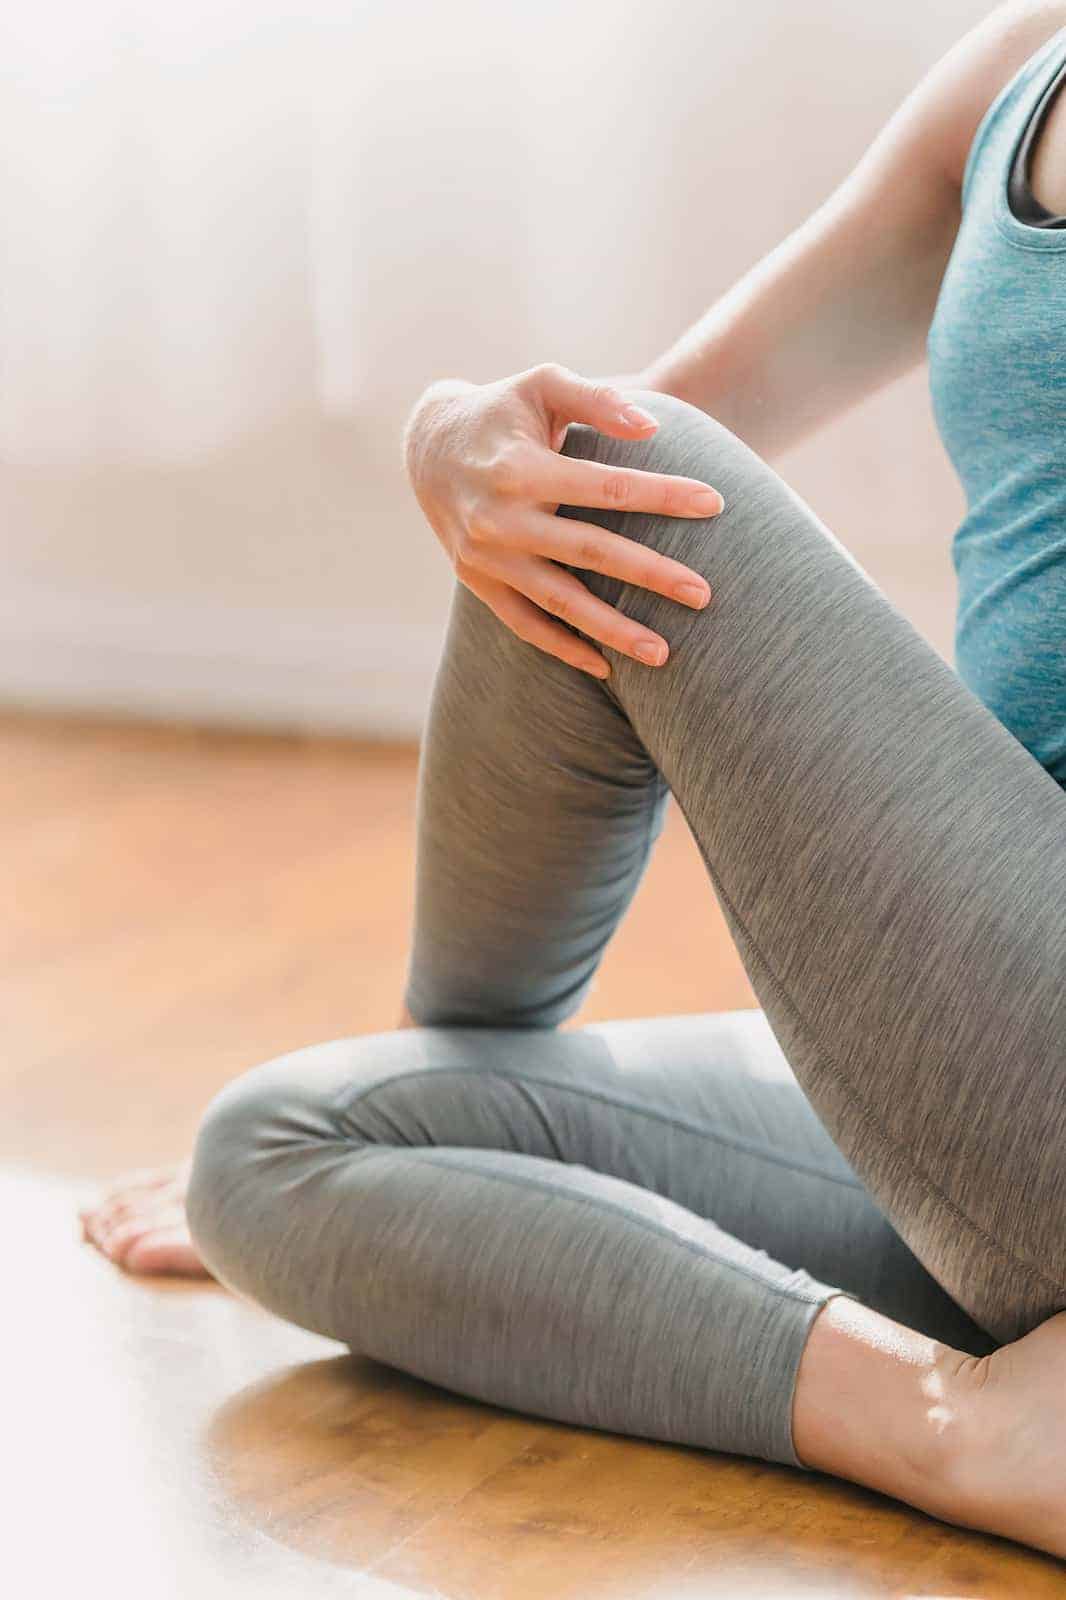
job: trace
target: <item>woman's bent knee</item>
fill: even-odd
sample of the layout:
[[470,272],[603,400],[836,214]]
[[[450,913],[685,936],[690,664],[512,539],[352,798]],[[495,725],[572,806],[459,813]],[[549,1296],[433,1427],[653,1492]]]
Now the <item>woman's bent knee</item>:
[[728,490],[766,478],[782,483],[773,469],[724,424],[700,409],[671,395],[641,390],[638,403],[658,418],[659,430],[646,440],[617,439],[582,423],[571,424],[561,448],[564,456],[653,473],[692,478],[720,491],[725,504],[721,513],[704,518],[626,511],[620,501],[619,508],[597,508],[591,513],[598,520],[624,517],[650,527],[660,523],[700,529],[715,523],[732,502]]
[[[699,480],[719,491],[725,504],[718,515],[701,518],[560,504],[558,515],[604,527],[655,549],[706,577],[713,601],[704,611],[694,611],[653,591],[571,566],[570,570],[602,600],[666,638],[673,657],[691,642],[702,656],[712,631],[724,658],[740,660],[734,646],[751,633],[754,621],[763,632],[795,629],[797,615],[811,615],[820,603],[828,626],[834,626],[842,609],[850,607],[856,619],[874,596],[884,603],[860,565],[778,473],[726,426],[686,401],[642,389],[636,399],[661,422],[657,433],[645,441],[617,440],[583,424],[571,424],[563,444],[563,453],[576,459]],[[650,670],[615,657],[621,692]]]
[[[736,435],[710,415],[677,397],[641,390],[638,402],[661,421],[657,433],[645,441],[617,440],[583,424],[572,424],[561,451],[574,458],[656,474],[692,478],[720,492],[725,505],[716,516],[696,517],[578,506],[559,506],[558,515],[604,526],[668,555],[706,576],[713,589],[722,579],[723,561],[728,561],[728,532],[737,519],[760,522],[766,538],[783,533],[801,503],[780,477]],[[645,604],[643,596],[679,615],[679,606],[611,578],[571,568],[600,598],[634,616]]]
[[186,1203],[190,1233],[208,1268],[228,1286],[262,1300],[263,1259],[271,1240],[281,1241],[293,1219],[287,1203],[318,1170],[371,1142],[349,1110],[376,1086],[420,1064],[425,1049],[418,1029],[389,1032],[334,1040],[298,1049],[257,1066],[223,1086],[206,1107],[195,1139]]
[[790,523],[804,523],[858,571],[862,568],[779,473],[727,426],[687,401],[651,390],[636,390],[637,403],[657,417],[661,425],[655,434],[643,441],[616,439],[581,423],[570,424],[561,452],[573,458],[654,473],[692,478],[719,491],[725,504],[719,514],[704,518],[599,508],[560,506],[557,514],[604,524],[642,542],[653,543],[681,560],[686,548],[697,558],[690,563],[699,568],[698,553],[709,546],[718,530],[742,521],[746,526],[756,524],[765,534],[784,533]]
[[229,1287],[242,1292],[254,1292],[248,1276],[246,1254],[255,1234],[255,1214],[262,1191],[271,1186],[267,1173],[271,1156],[286,1142],[279,1097],[263,1068],[256,1068],[227,1084],[211,1101],[203,1114],[195,1139],[186,1199],[187,1220],[193,1242],[208,1268]]

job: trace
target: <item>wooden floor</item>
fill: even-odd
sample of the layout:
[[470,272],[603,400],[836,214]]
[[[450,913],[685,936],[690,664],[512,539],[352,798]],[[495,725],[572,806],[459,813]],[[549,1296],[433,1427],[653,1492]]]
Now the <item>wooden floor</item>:
[[[209,1094],[256,1061],[314,1040],[392,1027],[398,1013],[412,890],[413,750],[10,717],[0,722],[0,847],[9,915],[2,921],[5,1049],[0,1079],[0,1188],[7,1252],[3,1421],[7,1469],[2,1564],[9,1592],[59,1596],[98,1587],[110,1596],[350,1595],[362,1600],[687,1600],[696,1597],[1066,1596],[1066,1568],[1005,1542],[956,1530],[854,1487],[766,1464],[531,1420],[433,1388],[293,1328],[212,1286],[130,1280],[79,1241],[75,1205],[115,1170],[181,1157]],[[595,1018],[731,1008],[755,1003],[676,809],[645,882],[578,1023]]]

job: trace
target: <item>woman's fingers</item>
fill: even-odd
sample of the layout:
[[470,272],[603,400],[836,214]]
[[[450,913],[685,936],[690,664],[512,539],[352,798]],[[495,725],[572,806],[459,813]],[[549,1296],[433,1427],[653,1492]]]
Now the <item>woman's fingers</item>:
[[609,674],[609,664],[595,647],[596,642],[648,665],[662,665],[669,656],[668,642],[592,594],[570,568],[594,571],[700,609],[712,598],[703,574],[606,528],[556,514],[564,506],[705,519],[718,515],[725,505],[721,493],[701,480],[567,457],[560,453],[571,420],[617,436],[644,435],[660,426],[654,412],[630,405],[618,387],[584,378],[551,362],[508,381],[505,389],[519,391],[527,408],[534,407],[545,429],[540,443],[519,428],[499,426],[477,460],[473,495],[468,494],[450,550],[457,575],[518,637],[570,665],[602,678]]
[[623,437],[636,433],[647,436],[659,426],[658,419],[645,408],[630,401],[619,385],[589,379],[557,363],[539,364],[518,377],[517,386],[531,393],[542,410],[555,423],[551,446],[558,449],[570,421],[582,422],[612,436]]
[[522,484],[521,465],[516,473],[519,497],[550,503],[552,507],[562,504],[620,511],[633,511],[679,517],[708,518],[719,515],[725,505],[720,491],[699,480],[675,475],[654,473],[635,468],[612,466],[554,453],[537,451],[535,455],[536,481]]
[[495,573],[543,612],[558,618],[593,639],[648,666],[662,666],[668,658],[669,648],[666,640],[592,594],[578,578],[555,563],[536,556],[517,555],[495,568]]
[[550,617],[508,583],[487,578],[481,573],[462,574],[462,581],[517,637],[554,657],[599,679],[609,676],[610,668],[604,657],[589,644]]
[[629,584],[652,591],[699,610],[709,602],[712,592],[706,579],[692,569],[636,541],[598,526],[531,508],[511,522],[500,522],[494,530],[494,544],[499,548],[545,557],[551,560],[620,579]]
[[697,479],[605,464],[563,455],[530,441],[516,440],[501,448],[486,472],[491,493],[509,499],[552,506],[566,505],[704,519],[718,515],[725,506],[720,491]]
[[[618,387],[589,380],[556,363],[546,363],[523,375],[519,382],[556,421],[551,450],[555,463],[546,463],[540,450],[514,462],[510,470],[517,496],[551,503],[639,511],[678,516],[706,517],[716,515],[723,509],[723,498],[717,490],[700,480],[609,466],[558,455],[569,421],[583,422],[615,437],[637,432],[649,435],[660,423],[648,409],[630,402]],[[522,482],[531,472],[536,482]]]

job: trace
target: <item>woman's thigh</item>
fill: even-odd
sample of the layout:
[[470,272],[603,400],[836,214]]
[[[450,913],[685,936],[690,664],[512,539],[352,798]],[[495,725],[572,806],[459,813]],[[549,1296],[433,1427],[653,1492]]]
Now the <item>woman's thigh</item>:
[[640,400],[662,420],[658,435],[643,444],[613,440],[575,424],[563,446],[571,456],[706,479],[724,494],[725,512],[706,522],[560,506],[560,514],[613,528],[703,571],[715,595],[700,613],[596,574],[579,573],[593,591],[663,634],[672,646],[668,666],[651,670],[611,651],[612,678],[602,685],[520,643],[467,590],[458,591],[425,747],[417,918],[407,997],[416,1020],[553,1023],[576,1008],[645,865],[668,786],[688,819],[761,1005],[796,1077],[843,1154],[924,1267],[998,1340],[1013,1337],[1066,1305],[1066,991],[1066,906],[1058,892],[1066,863],[1066,795],[879,591],[801,499],[742,442],[693,406],[647,391]]

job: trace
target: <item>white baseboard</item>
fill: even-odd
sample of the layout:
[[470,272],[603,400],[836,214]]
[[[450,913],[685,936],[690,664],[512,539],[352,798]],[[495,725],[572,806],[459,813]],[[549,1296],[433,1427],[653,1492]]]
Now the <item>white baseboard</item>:
[[421,732],[445,624],[339,621],[335,617],[171,602],[144,604],[114,596],[40,588],[6,583],[0,598],[0,700],[10,706],[186,720],[222,725],[339,733],[382,738],[415,737]]

